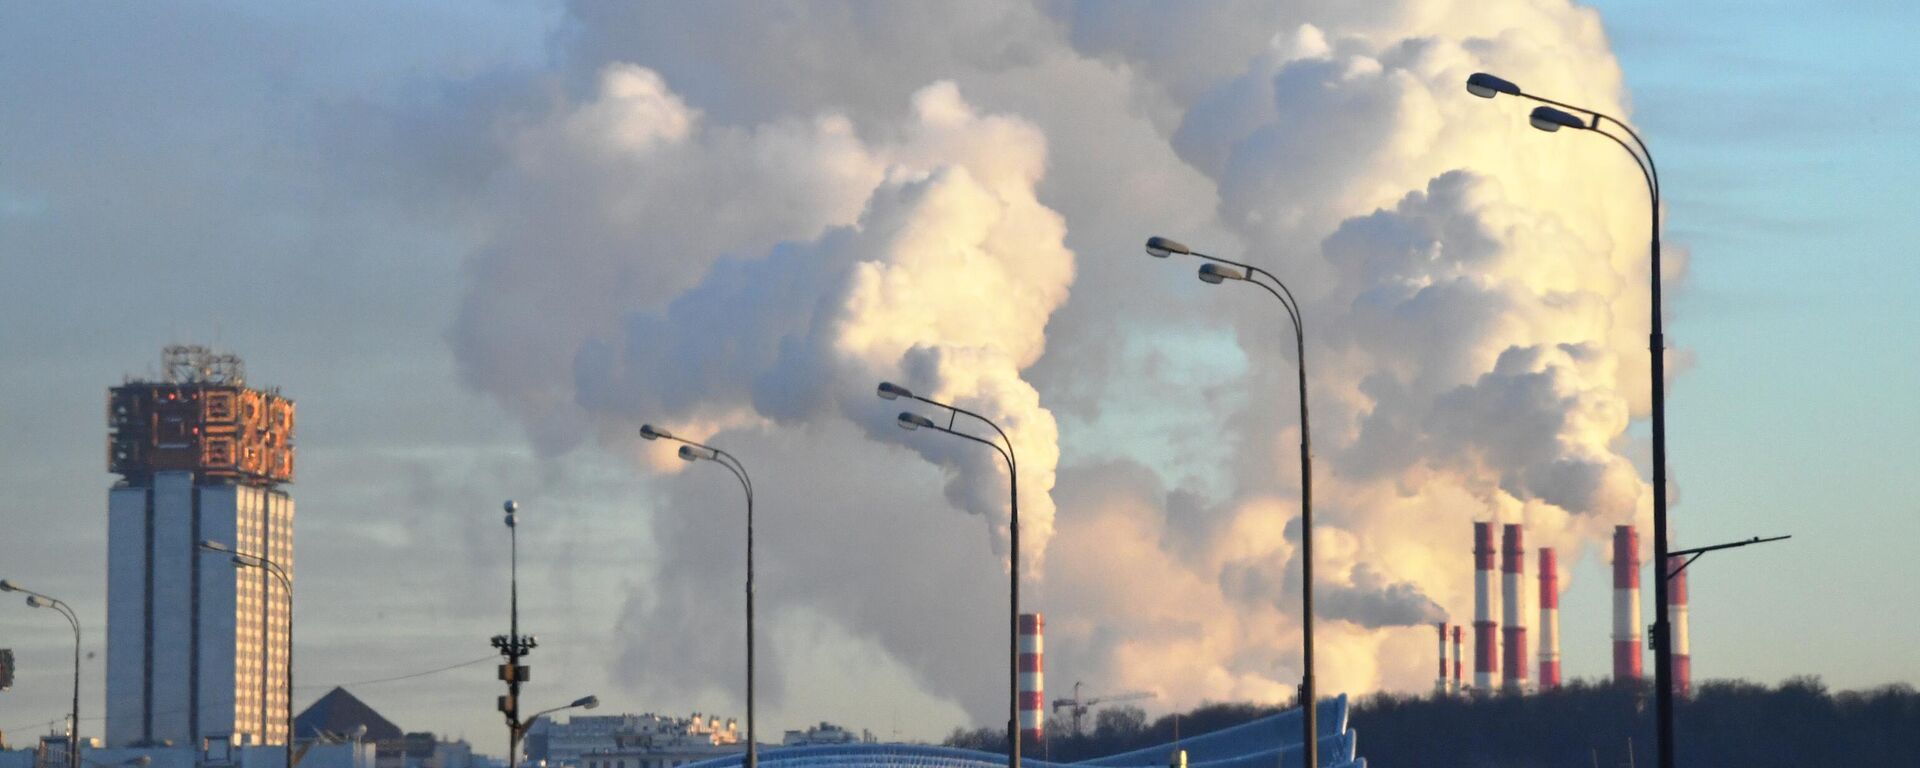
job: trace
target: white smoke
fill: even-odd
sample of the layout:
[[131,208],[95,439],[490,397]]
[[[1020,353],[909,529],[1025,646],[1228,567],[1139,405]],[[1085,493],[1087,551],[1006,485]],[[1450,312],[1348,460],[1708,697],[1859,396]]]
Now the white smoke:
[[[1034,128],[1013,119],[977,116],[950,82],[930,86],[914,96],[914,117],[897,144],[853,149],[870,172],[841,174],[828,180],[865,179],[872,186],[856,217],[811,241],[783,243],[762,256],[717,262],[707,276],[656,313],[633,313],[613,341],[594,336],[573,361],[577,403],[591,413],[624,416],[626,428],[651,419],[672,424],[745,412],[789,425],[852,416],[889,440],[897,434],[890,418],[874,418],[873,385],[883,378],[900,379],[927,395],[979,411],[1007,429],[1027,481],[1025,531],[1036,552],[1044,552],[1054,516],[1049,492],[1058,455],[1056,427],[1020,373],[1044,352],[1047,315],[1064,300],[1073,275],[1072,257],[1060,243],[1065,229],[1060,217],[1037,202],[1031,190],[1046,164],[1044,140]],[[992,517],[994,530],[1005,532],[1008,507],[1004,483],[978,480],[1005,474],[994,455],[938,436],[909,442],[932,460],[958,468],[948,489],[956,505]],[[609,113],[649,124],[664,111],[653,106],[623,112],[631,80],[657,86],[659,77],[644,69],[610,69],[600,101],[581,107],[563,124],[594,126],[586,141],[610,136],[651,149],[656,138]]]
[[[966,555],[920,543],[891,508],[929,505],[913,491],[927,461],[944,468],[948,504],[984,517],[1004,557],[1006,478],[990,450],[940,435],[902,434],[872,386],[884,378],[979,411],[1007,427],[1019,455],[1026,606],[1048,612],[1050,678],[1156,691],[1166,707],[1223,699],[1287,700],[1299,675],[1298,447],[1292,344],[1279,306],[1245,286],[1198,287],[1187,264],[1149,261],[1138,245],[1158,233],[1277,272],[1303,302],[1314,422],[1319,671],[1324,690],[1422,689],[1431,682],[1429,620],[1469,611],[1469,521],[1526,522],[1532,546],[1560,546],[1565,564],[1649,504],[1627,425],[1646,411],[1645,212],[1639,178],[1615,148],[1579,134],[1542,135],[1526,126],[1525,104],[1466,95],[1466,75],[1483,69],[1624,116],[1620,79],[1595,12],[1560,3],[1419,1],[1363,9],[1254,3],[1223,6],[993,3],[916,7],[814,4],[802,15],[708,3],[690,8],[579,7],[578,74],[591,87],[497,121],[508,163],[484,194],[498,221],[472,264],[468,302],[451,335],[470,380],[518,412],[538,446],[557,455],[592,437],[624,451],[643,420],[714,438],[750,457],[769,515],[819,526],[764,546],[781,604],[888,653],[929,696],[957,701],[979,722],[997,719],[990,651],[1004,582],[967,577]],[[662,559],[626,607],[629,676],[664,693],[702,686],[734,669],[732,653],[686,639],[730,632],[704,604],[726,548],[656,511]],[[1232,382],[1193,368],[1221,355],[1138,356],[1170,324],[1236,351]],[[837,671],[777,670],[789,688]],[[668,499],[688,499],[690,478],[673,478]],[[867,463],[841,477],[832,458]]]

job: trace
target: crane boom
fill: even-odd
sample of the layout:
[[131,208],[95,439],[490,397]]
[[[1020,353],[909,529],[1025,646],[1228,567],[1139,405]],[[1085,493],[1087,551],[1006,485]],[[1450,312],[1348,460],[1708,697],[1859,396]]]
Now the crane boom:
[[1076,737],[1082,734],[1082,719],[1094,706],[1153,698],[1156,694],[1146,691],[1127,691],[1100,696],[1082,698],[1080,691],[1082,683],[1077,680],[1074,686],[1074,695],[1070,698],[1055,699],[1052,703],[1052,710],[1057,712],[1064,708],[1068,710],[1072,721],[1072,732]]

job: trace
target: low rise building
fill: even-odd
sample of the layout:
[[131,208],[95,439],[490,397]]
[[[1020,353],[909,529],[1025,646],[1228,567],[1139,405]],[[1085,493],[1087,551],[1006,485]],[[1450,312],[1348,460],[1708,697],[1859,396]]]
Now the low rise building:
[[737,721],[698,713],[684,718],[647,713],[604,716],[577,716],[565,721],[539,720],[529,732],[525,743],[528,761],[554,768],[671,768],[681,764],[744,751],[745,743]]

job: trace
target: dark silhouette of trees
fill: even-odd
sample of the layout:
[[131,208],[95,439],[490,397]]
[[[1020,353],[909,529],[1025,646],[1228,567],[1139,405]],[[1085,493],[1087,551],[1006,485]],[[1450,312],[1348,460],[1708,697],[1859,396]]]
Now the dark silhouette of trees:
[[[1654,742],[1651,685],[1625,686],[1576,680],[1557,690],[1527,695],[1450,696],[1376,694],[1355,702],[1349,723],[1358,733],[1359,753],[1375,765],[1444,768],[1586,768],[1652,764]],[[1676,708],[1677,756],[1682,765],[1754,768],[1871,765],[1920,765],[1920,693],[1906,683],[1832,694],[1818,677],[1795,677],[1773,687],[1743,681],[1717,680],[1700,683]],[[1023,744],[1025,755],[1057,762],[1072,762],[1176,741],[1174,736],[1193,737],[1279,712],[1276,706],[1233,703],[1203,705],[1189,712],[1147,720],[1144,712],[1131,706],[1099,709],[1086,733],[1074,735],[1066,718],[1050,719],[1046,742]],[[1000,753],[1007,749],[1000,729],[954,730],[946,744]]]

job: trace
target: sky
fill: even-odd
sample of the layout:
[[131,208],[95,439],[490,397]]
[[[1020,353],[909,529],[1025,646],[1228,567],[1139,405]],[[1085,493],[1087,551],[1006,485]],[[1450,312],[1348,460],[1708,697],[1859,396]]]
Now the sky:
[[[1628,116],[1657,154],[1667,199],[1670,460],[1677,547],[1788,533],[1792,541],[1707,556],[1690,573],[1695,678],[1820,676],[1841,689],[1920,681],[1917,602],[1920,480],[1899,465],[1920,429],[1911,258],[1916,163],[1913,10],[1884,5],[1397,2],[1369,8],[1247,1],[1203,5],[1003,3],[940,11],[889,4],[630,6],[589,3],[339,4],[313,8],[64,6],[0,8],[0,313],[0,575],[73,603],[86,627],[82,730],[99,733],[105,645],[104,389],[154,369],[165,343],[210,343],[244,356],[253,383],[279,387],[299,403],[297,701],[344,684],[400,725],[500,746],[488,636],[505,631],[506,544],[500,501],[521,503],[523,625],[540,638],[530,704],[599,694],[607,711],[741,713],[739,492],[719,467],[683,465],[633,433],[648,420],[731,449],[756,479],[763,734],[827,719],[887,736],[930,738],[1000,717],[1006,476],[972,445],[897,430],[871,383],[893,378],[1002,420],[1020,456],[1025,599],[1048,615],[1050,687],[1153,690],[1150,712],[1224,699],[1280,700],[1299,670],[1295,360],[1277,309],[1243,286],[1207,287],[1138,249],[1151,233],[1269,266],[1303,297],[1313,395],[1322,687],[1354,693],[1431,688],[1431,619],[1470,620],[1469,520],[1501,518],[1562,549],[1563,665],[1571,678],[1607,674],[1607,528],[1646,517],[1645,203],[1628,160],[1599,138],[1528,130],[1523,103],[1472,99],[1458,82],[1484,68],[1533,89]],[[0,646],[16,649],[20,679],[0,697],[0,725],[17,744],[65,713],[67,630],[53,615],[0,603]]]

